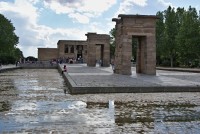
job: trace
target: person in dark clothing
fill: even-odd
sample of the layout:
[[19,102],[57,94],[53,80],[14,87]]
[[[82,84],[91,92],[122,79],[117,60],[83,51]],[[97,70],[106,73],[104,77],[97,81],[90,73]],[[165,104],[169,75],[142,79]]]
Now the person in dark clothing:
[[64,72],[67,72],[67,68],[65,64],[62,71],[62,75]]
[[0,60],[0,70],[2,68],[2,64]]
[[15,63],[17,68],[19,62],[17,60]]

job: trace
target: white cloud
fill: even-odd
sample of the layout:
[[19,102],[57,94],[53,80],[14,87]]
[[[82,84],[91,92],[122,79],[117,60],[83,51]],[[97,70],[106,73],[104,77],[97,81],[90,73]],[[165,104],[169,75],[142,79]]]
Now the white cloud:
[[25,18],[29,20],[28,21],[32,22],[36,22],[35,21],[38,16],[38,12],[37,11],[38,9],[32,6],[32,4],[26,0],[15,0],[15,3],[1,2],[0,5],[0,11],[3,12],[7,11],[12,12],[18,15],[19,14],[20,16]]
[[[110,29],[108,29],[109,27],[108,27],[108,23],[106,23],[105,25],[103,25],[101,23],[98,23],[98,22],[94,22],[90,24],[90,31],[89,32],[95,32],[99,34],[107,34],[107,31],[106,30],[108,29],[109,31]],[[111,22],[111,21],[110,21]],[[107,29],[106,28],[107,28]]]
[[77,22],[82,23],[89,23],[90,19],[101,15],[102,13],[106,11],[115,4],[116,4],[117,0],[96,0],[98,1],[92,0],[75,0],[63,1],[59,0],[57,1],[49,0],[45,0],[44,3],[45,7],[48,8],[49,8],[54,11],[58,14],[66,14],[70,17],[76,20]]
[[93,13],[95,15],[99,15],[107,10],[111,7],[116,3],[116,0],[95,0],[97,1],[93,0],[83,0],[82,2],[82,6],[81,6],[76,10],[80,12],[84,12]]
[[50,8],[52,10],[56,12],[56,14],[61,14],[62,13],[66,14],[74,12],[73,6],[74,8],[73,4],[68,4],[64,5],[60,3],[57,1],[51,1],[50,4],[48,0],[48,2],[44,1],[44,4],[46,8]]
[[158,0],[158,2],[162,4],[162,5],[166,7],[171,6],[172,6],[172,3],[168,2],[167,2],[164,0]]
[[16,30],[15,32],[18,37],[19,35],[19,42],[18,47],[22,50],[25,57],[30,56],[38,57],[37,56],[37,48],[40,47],[45,47],[56,48],[58,40],[63,39],[86,39],[85,34],[87,31],[83,29],[74,28],[64,29],[58,28],[56,29],[42,25],[38,25],[37,20],[39,17],[39,13],[40,9],[36,8],[32,2],[33,1],[21,0],[17,0],[13,3],[5,2],[0,2],[0,12],[7,18],[12,22]]
[[74,18],[77,22],[85,24],[89,23],[89,17],[86,15],[78,13],[73,13],[69,14],[69,17]]
[[121,2],[118,10],[115,14],[114,17],[116,17],[120,14],[126,14],[130,13],[131,10],[135,5],[140,6],[142,7],[147,6],[147,0],[122,0],[122,2]]
[[131,0],[133,3],[139,6],[143,7],[147,5],[147,0]]
[[30,2],[34,4],[36,4],[41,0],[27,0]]

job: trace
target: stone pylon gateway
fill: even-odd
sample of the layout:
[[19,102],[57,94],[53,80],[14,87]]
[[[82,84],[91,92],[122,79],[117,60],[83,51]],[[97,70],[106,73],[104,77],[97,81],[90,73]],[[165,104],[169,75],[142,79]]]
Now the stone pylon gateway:
[[87,37],[87,66],[94,67],[96,66],[96,46],[101,46],[100,52],[101,58],[99,58],[103,61],[101,61],[101,65],[102,67],[106,67],[110,66],[110,43],[109,45],[110,40],[110,36],[106,34],[87,33],[86,35]]
[[116,35],[115,62],[115,73],[127,75],[131,75],[132,73],[131,68],[132,46],[132,37],[137,38],[138,40],[137,48],[136,69],[136,73],[141,73],[145,74],[156,75],[156,44],[155,33],[156,21],[158,17],[151,15],[126,15],[120,14],[122,15],[118,15],[118,18],[114,18],[111,20],[116,22]]

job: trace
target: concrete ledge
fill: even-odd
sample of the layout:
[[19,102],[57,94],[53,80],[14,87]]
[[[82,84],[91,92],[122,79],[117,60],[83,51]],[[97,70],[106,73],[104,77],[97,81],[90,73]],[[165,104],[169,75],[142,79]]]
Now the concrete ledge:
[[74,86],[74,82],[73,81],[70,77],[69,75],[65,75],[65,79],[67,83],[67,85],[71,94],[85,94],[102,93],[151,93],[168,92],[200,92],[200,87],[180,87],[176,86],[172,87],[171,86],[167,87],[161,87],[163,86],[157,87],[82,87]]
[[20,67],[23,69],[57,69],[57,67],[53,66],[55,67]]
[[200,67],[199,69],[197,68],[177,68],[163,67],[156,67],[157,70],[161,70],[174,71],[187,72],[200,73]]
[[[200,88],[198,87],[76,87],[68,86],[69,88],[71,94],[85,94],[102,93],[152,93],[169,92],[200,92]],[[69,85],[71,83],[67,84]]]
[[43,63],[39,64],[41,63],[34,64],[36,63],[33,63],[29,64],[20,64],[18,65],[24,69],[57,69],[58,67],[58,65],[56,64],[52,64],[48,63],[50,64],[44,63],[46,64]]
[[[168,73],[164,72],[163,74],[159,74],[158,76],[140,75],[128,76],[112,74],[110,68],[87,67],[86,66],[76,65],[67,65],[68,71],[69,72],[64,72],[62,75],[65,80],[71,94],[83,94],[104,93],[148,93],[169,92],[200,92],[200,84],[197,79],[196,81],[198,82],[190,81],[182,78],[176,78],[176,74],[175,73],[175,77],[171,77]],[[200,77],[200,74],[196,74],[191,74],[191,76],[197,77],[197,75]],[[60,73],[62,69],[62,64],[59,67]],[[110,71],[106,73],[109,73],[107,74],[105,73],[105,69]],[[180,74],[177,74],[178,77],[180,77]],[[162,75],[166,75],[167,76],[162,76]],[[174,73],[171,74],[174,75]]]
[[23,69],[20,67],[9,67],[7,68],[2,68],[0,69],[0,73],[3,72],[9,71],[17,69]]

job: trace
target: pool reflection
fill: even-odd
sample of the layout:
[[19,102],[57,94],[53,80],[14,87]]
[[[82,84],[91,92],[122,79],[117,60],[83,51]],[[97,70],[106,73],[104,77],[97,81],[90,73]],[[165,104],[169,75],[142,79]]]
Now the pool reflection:
[[[157,133],[189,132],[198,133],[200,130],[200,109],[199,98],[200,94],[195,93],[191,95],[192,101],[186,101],[182,95],[188,96],[188,93],[182,94],[173,94],[177,99],[164,101],[160,94],[96,94],[74,95],[70,95],[62,77],[57,70],[52,69],[46,70],[29,70],[23,69],[25,70],[17,70],[0,74],[0,80],[1,84],[0,89],[0,133],[7,133],[14,132],[24,133],[28,132],[33,133],[41,133],[39,132],[52,133],[54,129],[58,132],[63,133],[67,132],[70,133],[89,133],[93,132],[98,133]],[[156,99],[153,98],[157,95]]]

